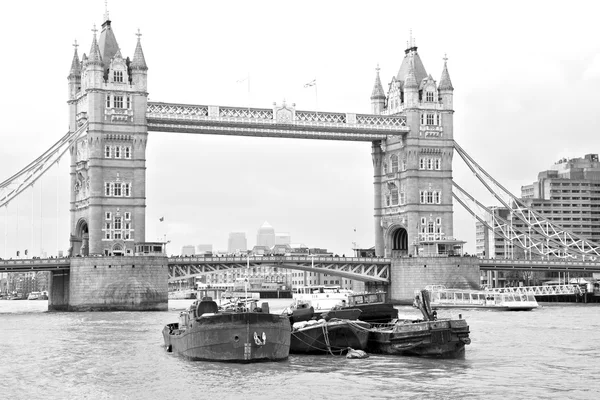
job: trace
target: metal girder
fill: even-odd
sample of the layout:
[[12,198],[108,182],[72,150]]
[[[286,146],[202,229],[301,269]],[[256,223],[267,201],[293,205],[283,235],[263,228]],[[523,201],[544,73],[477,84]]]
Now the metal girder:
[[[514,239],[519,241],[519,247],[523,246],[527,249],[535,250],[536,254],[549,258],[580,259],[600,260],[600,246],[553,223],[544,216],[533,209],[526,206],[522,201],[507,190],[473,160],[455,141],[454,148],[472,172],[486,188],[510,213],[512,220],[517,219],[526,227],[526,234],[522,229],[517,235],[516,231],[510,232],[502,232],[501,235],[514,243]],[[454,197],[470,212],[485,224],[483,215],[476,215],[478,211],[469,209],[453,192]],[[506,228],[506,223],[497,225]]]
[[76,131],[67,133],[49,149],[21,170],[0,184],[0,207],[8,204],[14,198],[31,186],[49,169],[56,163],[58,163],[62,156],[69,148],[87,129],[87,123],[83,123]]
[[169,282],[192,278],[198,275],[234,269],[244,269],[259,266],[301,270],[334,275],[362,281],[368,281],[389,282],[391,260],[380,258],[323,257],[314,257],[298,256],[275,256],[271,257],[252,257],[248,259],[244,257],[179,257],[169,258]]
[[570,272],[585,272],[587,273],[600,272],[600,262],[581,261],[539,260],[505,259],[479,259],[480,270],[494,270],[498,271],[515,270],[537,271]]
[[411,130],[407,125],[405,116],[391,116],[308,111],[303,111],[286,108],[281,117],[277,112],[283,109],[275,107],[270,109],[195,105],[149,102],[146,115],[149,131],[158,131],[245,136],[294,138],[354,141],[371,141],[384,140],[389,136],[406,134]]

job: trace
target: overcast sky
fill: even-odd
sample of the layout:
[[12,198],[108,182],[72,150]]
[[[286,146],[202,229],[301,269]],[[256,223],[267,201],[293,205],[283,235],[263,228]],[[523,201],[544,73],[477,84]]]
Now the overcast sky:
[[[147,64],[150,100],[194,104],[269,107],[284,100],[302,110],[368,113],[377,63],[385,88],[400,67],[411,29],[427,72],[439,81],[445,52],[454,89],[455,140],[481,165],[514,194],[562,157],[576,157],[599,152],[600,35],[595,2],[506,1],[502,2],[346,1],[168,1],[112,1],[107,2],[113,29],[124,56],[133,57],[138,27]],[[255,245],[257,229],[267,220],[278,232],[289,232],[294,243],[326,248],[338,254],[350,254],[353,241],[361,247],[373,246],[373,173],[369,143],[210,136],[151,132],[147,149],[147,241],[165,237],[171,241],[168,253],[179,254],[182,245],[213,244],[215,250],[226,249],[229,231],[246,231],[249,246]],[[105,10],[104,1],[15,1],[3,6],[3,21],[0,25],[2,93],[0,100],[0,182],[12,175],[56,142],[68,130],[67,81],[75,38],[81,44],[78,54],[89,53],[94,22],[100,28]],[[0,235],[7,233],[0,249],[10,256],[17,249],[29,248],[34,256],[42,246],[49,255],[68,248],[68,158],[41,180],[44,196],[40,202],[40,185],[8,208],[8,228],[4,210],[0,210]],[[485,204],[495,204],[455,155],[454,180]],[[455,205],[455,237],[468,241],[467,251],[475,251],[474,218]],[[318,94],[302,86],[316,77]],[[250,76],[250,91],[246,82],[236,82]],[[18,202],[19,228],[15,226]],[[31,231],[32,199],[34,220]]]

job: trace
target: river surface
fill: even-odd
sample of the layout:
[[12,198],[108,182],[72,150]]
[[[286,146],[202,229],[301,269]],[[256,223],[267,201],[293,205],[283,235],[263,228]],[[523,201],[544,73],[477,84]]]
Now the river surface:
[[[175,322],[180,311],[190,304],[190,300],[171,300],[168,312],[99,312],[75,313],[47,312],[47,301],[0,301],[0,399],[326,399],[600,399],[600,304],[551,304],[529,312],[498,312],[482,310],[441,311],[440,317],[457,317],[460,312],[470,325],[472,344],[466,347],[465,359],[436,359],[375,355],[363,360],[349,360],[342,356],[309,356],[291,355],[287,361],[252,364],[237,364],[189,361],[164,350],[161,330],[166,323]],[[418,311],[409,307],[399,307],[401,317],[419,318]],[[271,311],[282,310],[291,300],[270,300]]]

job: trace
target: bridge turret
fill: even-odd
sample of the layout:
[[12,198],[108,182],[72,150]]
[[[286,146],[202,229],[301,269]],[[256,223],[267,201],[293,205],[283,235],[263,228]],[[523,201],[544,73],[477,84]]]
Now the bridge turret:
[[132,63],[131,62],[132,82],[136,89],[142,91],[147,91],[147,72],[148,68],[145,59],[141,44],[141,34],[138,28],[138,33],[136,34],[138,37]]
[[93,33],[94,31],[93,38],[89,56],[87,57],[87,61],[83,68],[83,79],[85,79],[85,89],[101,89],[104,80],[103,73],[102,58],[96,36],[97,29],[94,24]]
[[371,96],[371,110],[372,114],[378,115],[382,113],[385,107],[385,103],[386,97],[381,83],[379,71],[380,71],[379,64],[376,69],[376,76],[374,85],[373,90]]
[[444,60],[444,65],[440,81],[439,88],[438,86],[440,101],[442,102],[444,109],[451,110],[453,109],[453,88],[448,71],[447,66],[447,58],[445,55]]
[[77,129],[76,122],[76,112],[77,104],[76,100],[78,92],[81,90],[81,63],[78,56],[77,49],[78,45],[76,40],[73,46],[74,46],[74,53],[68,78],[68,95],[69,113],[70,117],[69,122],[69,131],[73,132]]

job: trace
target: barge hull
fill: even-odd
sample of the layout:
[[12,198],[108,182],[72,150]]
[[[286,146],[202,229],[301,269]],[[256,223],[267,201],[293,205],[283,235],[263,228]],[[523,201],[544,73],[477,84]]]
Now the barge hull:
[[288,358],[290,345],[290,327],[288,318],[277,315],[261,313],[226,313],[202,316],[192,323],[188,329],[182,331],[178,329],[178,324],[169,324],[162,330],[166,349],[192,360],[224,361],[239,362],[272,361],[284,360]]

